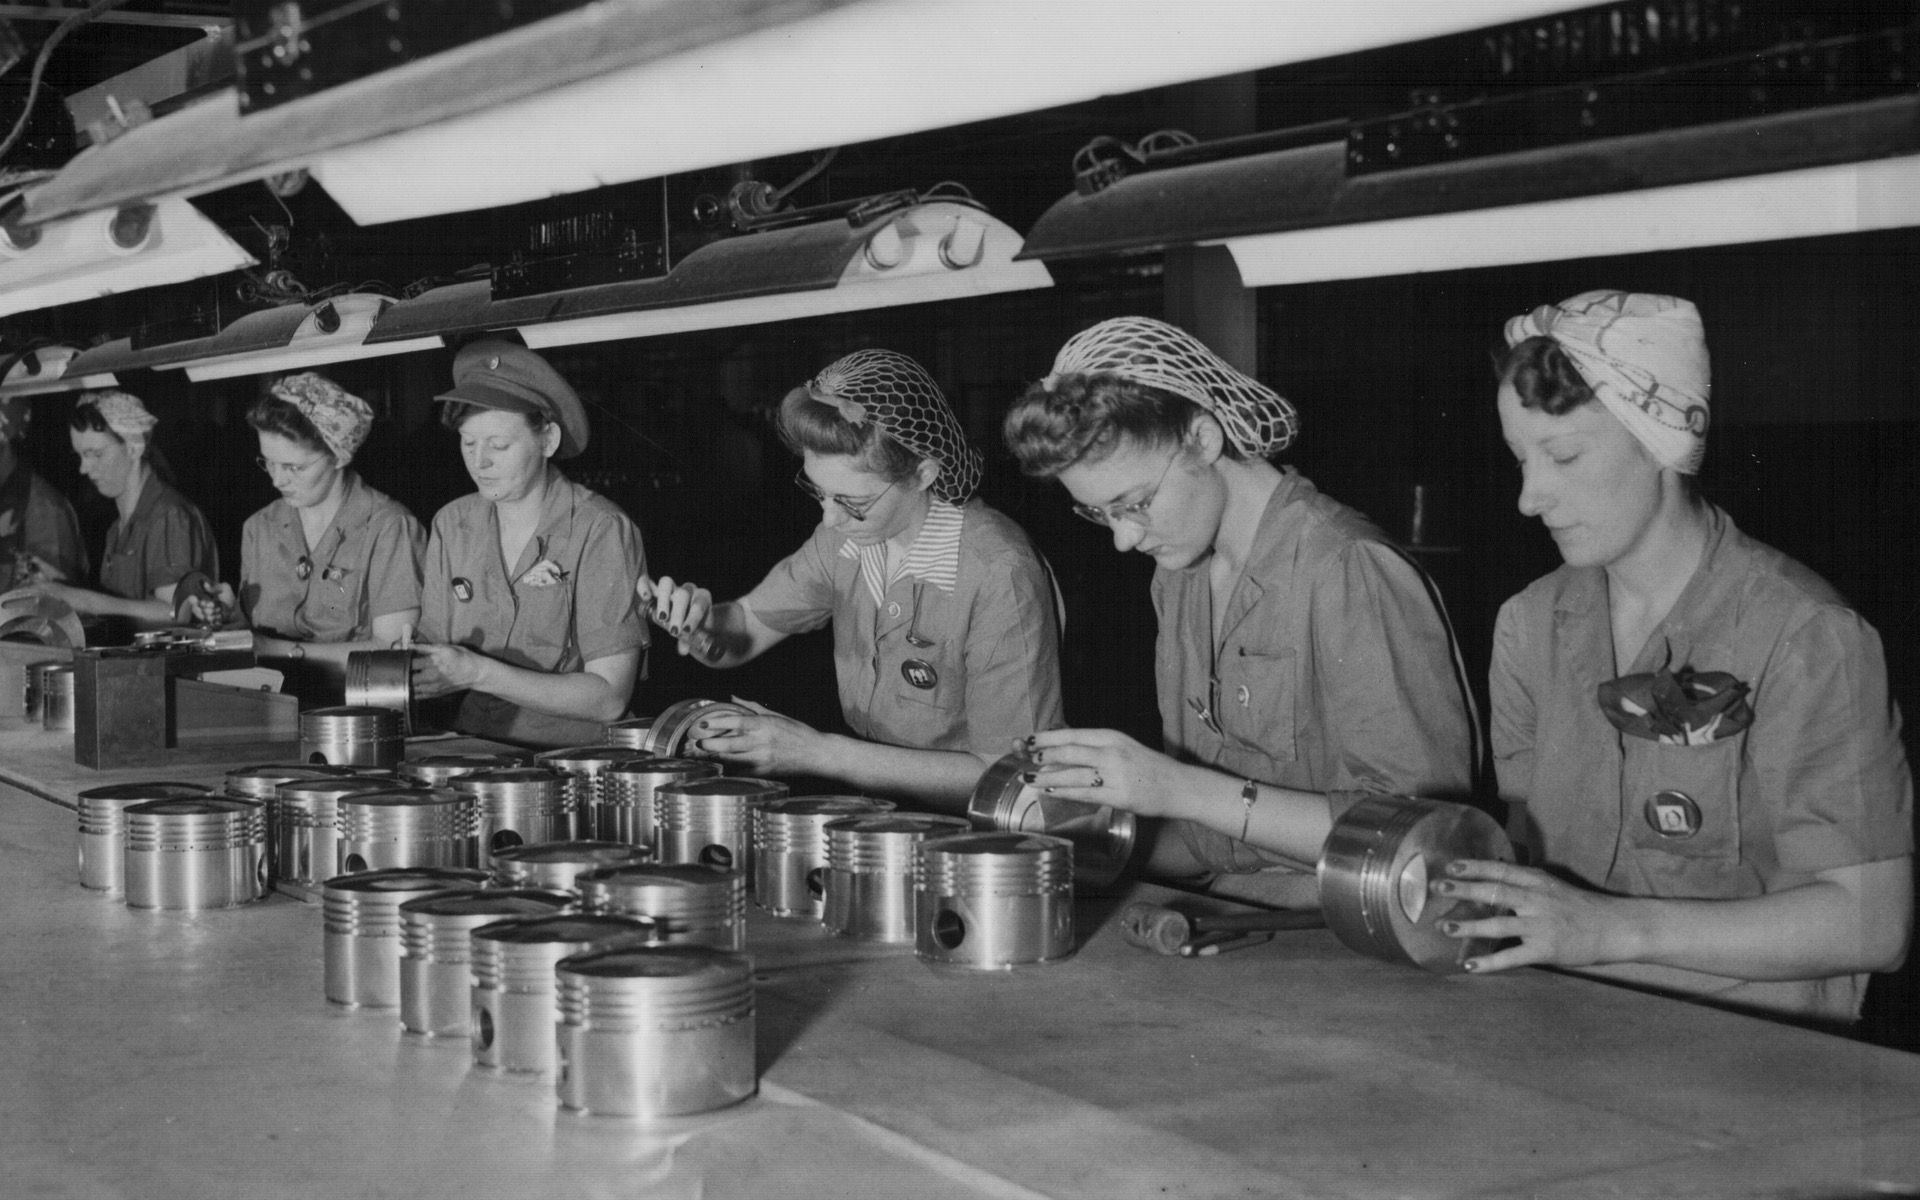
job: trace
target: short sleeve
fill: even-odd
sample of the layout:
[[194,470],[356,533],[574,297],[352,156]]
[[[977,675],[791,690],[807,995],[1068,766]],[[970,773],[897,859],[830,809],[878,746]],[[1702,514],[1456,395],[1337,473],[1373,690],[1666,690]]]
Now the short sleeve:
[[978,587],[966,645],[967,679],[965,707],[969,745],[976,751],[996,758],[1015,738],[1064,725],[1059,672],[1058,636],[1052,587],[1038,559],[1008,557],[990,565]]
[[645,649],[649,644],[648,631],[635,599],[634,584],[647,570],[639,528],[623,514],[609,510],[594,521],[579,552],[575,585],[575,637],[581,659],[588,662],[632,649]]
[[368,560],[367,621],[420,607],[422,590],[421,580],[426,534],[417,518],[396,504],[377,515]]
[[768,628],[785,635],[807,632],[824,627],[832,618],[835,595],[831,562],[826,544],[825,530],[821,527],[806,543],[775,566],[762,581],[741,601]]
[[436,514],[424,557],[420,595],[422,612],[417,631],[420,641],[440,643],[450,640],[450,594],[453,572],[449,562],[456,521],[454,505],[450,504]]
[[166,507],[157,513],[146,532],[142,555],[145,575],[140,599],[151,598],[160,588],[172,586],[194,570],[204,571],[211,577],[217,577],[218,569],[217,557],[208,526],[198,510],[184,502]]
[[1537,707],[1530,680],[1532,673],[1528,668],[1528,632],[1524,623],[1523,597],[1516,596],[1503,603],[1496,621],[1489,672],[1490,732],[1499,796],[1510,803],[1526,801],[1532,788]]
[[262,578],[264,573],[265,509],[250,516],[242,528],[240,573],[237,597],[241,610],[247,617],[250,624],[257,624],[259,619],[256,614],[263,592]]
[[30,477],[26,519],[25,542],[27,550],[59,570],[67,579],[77,581],[87,579],[90,567],[89,558],[82,539],[76,513],[67,498],[35,475]]

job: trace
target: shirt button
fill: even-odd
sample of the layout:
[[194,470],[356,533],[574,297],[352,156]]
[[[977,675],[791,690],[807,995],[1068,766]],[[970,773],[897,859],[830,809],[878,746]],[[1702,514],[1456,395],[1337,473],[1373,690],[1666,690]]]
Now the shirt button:
[[900,605],[896,602],[890,602],[887,606],[886,610],[887,614],[890,618],[898,618],[901,614],[901,610]]
[[1236,694],[1236,698],[1241,707],[1248,707],[1250,703],[1250,689],[1245,685],[1240,685],[1237,689]]

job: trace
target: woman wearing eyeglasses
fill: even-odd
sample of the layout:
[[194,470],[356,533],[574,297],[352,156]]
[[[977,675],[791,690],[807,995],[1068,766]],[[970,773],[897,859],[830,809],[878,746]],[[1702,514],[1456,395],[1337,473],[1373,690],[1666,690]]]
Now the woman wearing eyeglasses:
[[1335,815],[1362,793],[1463,796],[1470,791],[1476,739],[1469,692],[1447,622],[1425,577],[1365,517],[1323,495],[1301,474],[1266,461],[1294,440],[1298,415],[1282,397],[1225,363],[1189,334],[1162,322],[1132,317],[1105,321],[1066,342],[1050,375],[1017,400],[1004,421],[1005,441],[1028,475],[1058,478],[1082,516],[1109,529],[1116,549],[1150,555],[1158,564],[1151,588],[1160,626],[1155,662],[1164,754],[1111,730],[1057,730],[1032,740],[1039,782],[1060,795],[1174,820],[1154,837],[1147,870],[1178,878],[1213,873],[1215,890],[1286,904],[1312,904],[1317,890],[1311,873]]
[[[281,497],[252,515],[243,526],[238,605],[255,631],[255,654],[264,660],[315,661],[329,679],[338,679],[352,650],[387,649],[418,621],[425,530],[404,506],[366,484],[350,464],[371,429],[374,414],[367,403],[320,374],[305,372],[279,378],[246,414],[260,445],[257,462]],[[215,615],[197,601],[195,608],[203,618]],[[224,588],[222,598],[230,607],[236,596]]]
[[1005,753],[1012,741],[1061,723],[1057,622],[1050,574],[1017,525],[973,497],[983,466],[936,384],[916,362],[897,353],[869,349],[844,357],[786,396],[778,413],[781,439],[803,459],[795,482],[822,507],[822,520],[812,537],[744,597],[716,605],[707,590],[668,578],[638,580],[637,591],[653,618],[678,639],[679,650],[710,666],[729,667],[752,660],[790,635],[832,624],[841,709],[856,738],[826,733],[774,713],[715,715],[696,731],[699,748],[763,774],[808,774],[935,807],[962,808],[985,767]]

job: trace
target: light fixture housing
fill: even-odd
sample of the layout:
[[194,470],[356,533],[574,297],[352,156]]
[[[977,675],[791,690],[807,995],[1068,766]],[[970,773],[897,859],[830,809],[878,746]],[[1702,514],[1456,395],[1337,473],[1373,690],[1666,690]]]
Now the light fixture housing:
[[16,355],[0,380],[0,398],[21,397],[117,386],[117,377],[110,372],[70,373],[69,368],[80,352],[73,347],[61,345],[45,345],[30,348]]
[[165,284],[181,282],[253,265],[256,260],[184,199],[172,198],[150,203],[139,202],[31,227],[12,223],[0,229],[0,317]]
[[431,337],[447,345],[469,336],[546,320],[560,301],[560,294],[555,293],[493,301],[490,279],[476,279],[438,287],[392,305],[376,319],[365,341],[369,346]]
[[365,339],[379,315],[395,302],[389,297],[364,293],[347,293],[313,303],[286,305],[242,316],[197,347],[197,356],[160,365],[160,369],[181,369],[196,383],[241,376],[287,372],[339,362],[438,348],[444,343],[434,336],[367,345]]
[[563,293],[546,323],[518,326],[521,337],[533,348],[679,333],[1047,287],[1053,278],[1041,263],[1013,261],[1021,240],[1010,227],[971,204],[935,199],[898,210],[860,227],[839,219],[737,236],[708,244],[690,253],[669,275],[657,279],[600,285]]

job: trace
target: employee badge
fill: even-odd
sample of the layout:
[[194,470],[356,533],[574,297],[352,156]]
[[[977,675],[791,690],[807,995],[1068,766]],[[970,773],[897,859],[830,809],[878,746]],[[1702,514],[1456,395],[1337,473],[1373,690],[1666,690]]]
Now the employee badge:
[[468,602],[472,600],[473,594],[473,588],[471,582],[463,577],[454,577],[451,582],[451,589],[456,598],[462,602]]
[[1683,792],[1672,790],[1661,790],[1650,797],[1644,806],[1644,816],[1650,827],[1663,838],[1678,840],[1690,838],[1699,832],[1703,820],[1701,810],[1697,802]]
[[938,675],[932,664],[920,659],[908,659],[901,664],[901,674],[910,685],[921,690],[932,690],[938,685]]

